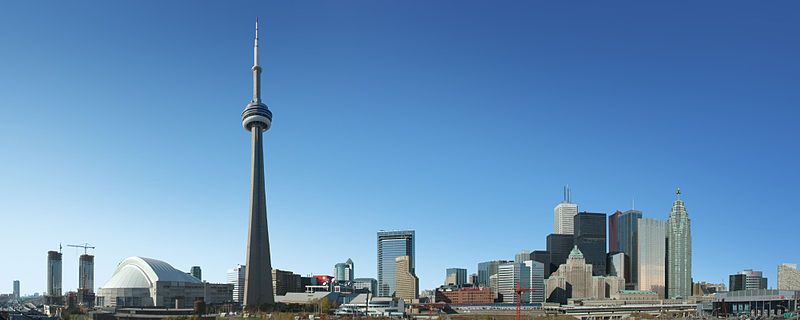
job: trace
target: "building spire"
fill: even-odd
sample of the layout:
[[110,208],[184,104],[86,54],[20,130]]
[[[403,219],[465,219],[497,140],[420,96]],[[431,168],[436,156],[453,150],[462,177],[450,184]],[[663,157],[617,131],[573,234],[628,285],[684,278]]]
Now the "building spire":
[[258,31],[258,19],[257,17],[255,27],[254,50],[254,63],[252,68],[253,72],[253,82],[254,86],[253,91],[253,103],[261,103],[261,92],[260,83],[261,81],[260,76],[261,72],[261,68],[259,64],[259,50],[258,46],[259,42]]
[[676,192],[677,198],[677,200],[680,200],[681,191],[679,187],[678,187]]

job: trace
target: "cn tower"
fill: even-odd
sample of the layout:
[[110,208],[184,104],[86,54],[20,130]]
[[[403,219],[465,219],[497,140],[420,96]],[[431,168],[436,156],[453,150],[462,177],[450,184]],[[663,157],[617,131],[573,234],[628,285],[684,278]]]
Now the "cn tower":
[[256,21],[256,28],[254,44],[253,87],[253,97],[242,113],[242,126],[252,134],[252,158],[250,216],[248,236],[243,306],[251,308],[274,303],[274,299],[272,283],[272,272],[266,208],[265,181],[262,134],[270,128],[273,114],[261,100],[260,78],[262,69],[259,64],[258,31],[258,21]]

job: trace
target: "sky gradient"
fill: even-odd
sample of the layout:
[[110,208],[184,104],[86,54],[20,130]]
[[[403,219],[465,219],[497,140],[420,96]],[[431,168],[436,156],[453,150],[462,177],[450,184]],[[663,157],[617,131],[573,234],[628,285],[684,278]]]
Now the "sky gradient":
[[[561,199],[563,185],[569,184],[580,210],[609,213],[630,208],[633,198],[645,217],[666,219],[679,186],[692,222],[694,280],[727,283],[728,275],[749,267],[764,271],[775,288],[778,263],[800,263],[796,247],[798,182],[800,75],[800,3],[794,1],[552,2],[402,1],[67,2],[8,1],[0,5],[0,239],[5,248],[0,269],[0,292],[10,292],[14,278],[22,281],[22,294],[45,291],[46,252],[62,244],[88,242],[96,246],[95,286],[102,286],[122,259],[136,255],[164,260],[183,271],[200,264],[205,280],[222,283],[227,269],[244,262],[249,195],[250,137],[241,126],[241,111],[250,99],[253,25],[256,15],[262,18],[263,98],[274,114],[273,126],[265,136],[268,211],[273,267],[303,274],[330,274],[335,263],[353,258],[356,277],[376,277],[376,231],[384,229],[416,229],[417,271],[423,290],[443,283],[447,267],[465,267],[472,274],[480,261],[512,258],[520,250],[545,249],[545,236],[553,230],[553,208]],[[64,291],[77,287],[77,258],[82,250],[64,249]]]

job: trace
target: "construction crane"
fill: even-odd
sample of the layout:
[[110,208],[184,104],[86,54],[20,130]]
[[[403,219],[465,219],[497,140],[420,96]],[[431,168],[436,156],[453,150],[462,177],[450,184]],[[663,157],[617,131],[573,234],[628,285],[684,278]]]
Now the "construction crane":
[[518,284],[516,290],[515,288],[516,302],[516,320],[521,320],[521,305],[522,297],[523,293],[530,292],[534,292],[534,288],[523,288]]
[[85,244],[74,245],[68,244],[67,246],[69,247],[84,248],[84,254],[88,254],[88,249],[95,249],[95,247],[87,243],[83,243]]
[[[84,244],[74,245],[68,244],[67,246],[69,247],[82,248],[84,249],[84,255],[88,255],[88,249],[95,249],[95,247],[87,243],[82,243]],[[79,276],[83,279],[80,279],[79,286],[84,289],[87,287],[88,275],[84,269],[84,274],[83,274]],[[81,267],[83,264],[83,262],[81,262]]]

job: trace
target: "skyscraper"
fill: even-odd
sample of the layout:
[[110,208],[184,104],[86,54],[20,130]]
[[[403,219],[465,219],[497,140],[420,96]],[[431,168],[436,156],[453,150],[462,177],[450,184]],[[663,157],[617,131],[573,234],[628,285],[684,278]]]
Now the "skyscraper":
[[272,285],[272,272],[266,206],[264,163],[262,136],[271,126],[272,118],[272,113],[261,100],[261,88],[260,84],[261,68],[259,64],[258,35],[258,23],[256,20],[256,28],[254,44],[253,87],[253,97],[242,113],[242,126],[252,134],[252,153],[250,219],[248,232],[247,255],[243,305],[247,307],[256,307],[261,305],[274,303],[274,297]]
[[62,253],[55,251],[48,251],[47,268],[47,289],[46,294],[50,299],[51,303],[59,301],[62,294]]
[[570,253],[566,262],[560,265],[558,269],[546,281],[547,301],[566,303],[568,298],[583,299],[589,299],[593,298],[592,265],[586,262],[582,253],[575,245]]
[[578,208],[577,204],[571,203],[571,191],[567,185],[564,190],[564,200],[554,208],[554,234],[573,234],[574,230],[573,226],[574,218],[573,218],[578,212]]
[[[800,290],[800,272],[797,268],[797,264],[782,263],[778,267],[778,290]],[[16,283],[18,286],[18,280]]]
[[244,292],[244,284],[246,271],[246,267],[243,265],[238,265],[231,269],[227,273],[227,283],[233,285],[233,301],[239,303],[243,302]]
[[519,263],[521,263],[525,261],[530,260],[530,256],[531,252],[527,250],[523,250],[521,251],[515,255],[515,258],[514,262]]
[[396,258],[402,256],[408,256],[411,270],[415,269],[415,246],[414,238],[415,232],[412,230],[404,230],[400,231],[379,231],[377,234],[377,255],[378,291],[377,296],[382,297],[390,297],[395,292]]
[[677,188],[676,197],[669,215],[667,226],[667,273],[668,277],[667,292],[668,298],[674,299],[681,298],[685,299],[691,296],[692,292],[692,254],[691,223],[683,202],[680,198],[681,190]]
[[396,263],[395,270],[396,271],[395,278],[396,297],[409,302],[413,299],[417,299],[419,295],[419,280],[415,273],[411,263],[412,260],[410,256],[406,255],[404,256],[400,256],[395,258]]
[[568,257],[574,246],[574,236],[571,234],[549,234],[546,239],[547,250],[550,254],[551,264],[553,264],[555,269],[566,262]]
[[660,298],[665,298],[666,284],[666,238],[667,222],[665,221],[647,218],[640,218],[638,224],[638,290],[651,291],[656,292]]
[[[527,289],[531,287],[531,264],[526,265],[525,262],[507,262],[499,265],[497,274],[498,292],[502,297],[502,303],[516,303],[517,301],[516,290],[518,287]],[[530,300],[530,292],[524,292],[521,297],[521,301],[527,304]],[[534,261],[527,260],[531,263]]]
[[617,276],[626,279],[626,283],[630,276],[630,260],[627,255],[623,252],[613,252],[608,254],[607,270],[607,274],[613,276]]
[[619,251],[618,238],[618,225],[619,217],[623,214],[618,209],[616,212],[608,217],[608,252],[615,252]]
[[467,270],[462,268],[447,268],[446,271],[445,285],[457,286],[460,287],[467,283]]
[[13,283],[13,297],[17,299],[21,298],[20,297],[20,281],[18,280],[14,280]]
[[544,250],[534,250],[530,255],[530,260],[539,262],[543,264],[543,272],[545,279],[556,270],[558,266],[551,263],[552,259],[551,258],[551,252]]
[[626,254],[629,260],[630,269],[629,273],[629,277],[626,277],[626,289],[637,289],[638,277],[638,219],[642,218],[642,212],[634,209],[623,212],[617,219],[617,246],[618,250]]
[[94,293],[94,256],[86,254],[84,254],[79,257],[79,281],[78,288],[83,289],[90,293]]
[[352,281],[354,278],[354,265],[353,260],[349,259],[345,262],[341,263],[337,263],[334,268],[334,279],[337,281]]
[[606,213],[601,213],[581,212],[574,216],[574,243],[583,254],[585,258],[586,262],[593,265],[593,275],[598,276],[606,275],[606,262],[607,258],[606,247]]
[[498,266],[501,264],[511,262],[506,260],[496,260],[492,261],[488,261],[479,263],[478,265],[477,286],[484,287],[491,287],[490,277],[497,274],[498,270]]

